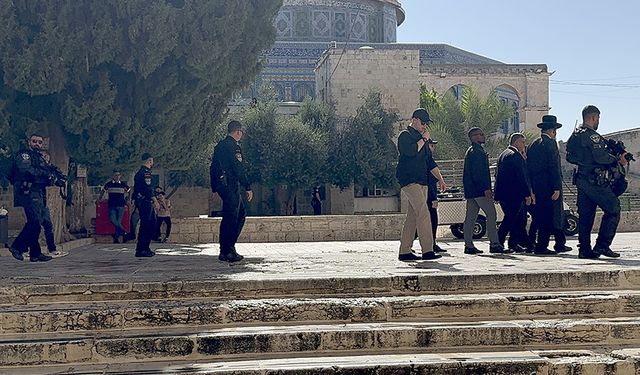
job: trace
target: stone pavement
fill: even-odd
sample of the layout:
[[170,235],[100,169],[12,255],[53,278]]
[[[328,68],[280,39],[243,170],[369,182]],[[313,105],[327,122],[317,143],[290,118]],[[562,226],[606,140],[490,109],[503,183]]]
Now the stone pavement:
[[[576,250],[554,258],[529,255],[464,255],[462,241],[439,241],[448,252],[440,261],[397,262],[398,241],[267,243],[241,243],[236,246],[247,259],[231,265],[217,260],[217,244],[187,245],[155,244],[156,258],[134,258],[134,244],[95,244],[74,249],[70,255],[47,263],[21,263],[6,255],[0,258],[0,374],[156,374],[160,373],[245,375],[446,374],[540,374],[553,375],[640,374],[640,251],[636,245],[637,233],[619,234],[613,247],[623,255],[619,259],[578,260]],[[481,250],[488,247],[486,241],[477,241]],[[574,237],[568,245],[576,246]]]
[[[577,259],[576,238],[570,238],[568,244],[575,249],[571,252],[553,257],[543,257],[526,254],[506,255],[494,255],[487,253],[474,256],[462,254],[463,243],[456,241],[438,242],[448,252],[440,260],[405,263],[397,261],[398,241],[318,242],[284,243],[237,243],[238,252],[246,256],[244,261],[234,264],[223,263],[217,260],[218,246],[214,244],[191,245],[159,244],[152,245],[158,255],[152,258],[134,258],[135,244],[93,244],[72,250],[69,256],[44,263],[19,262],[9,256],[0,257],[0,282],[4,287],[34,284],[51,284],[184,281],[189,280],[262,280],[399,277],[431,275],[488,275],[540,273],[640,270],[640,249],[638,233],[620,233],[615,239],[612,249],[620,252],[622,256],[616,259],[604,258],[597,260]],[[477,241],[476,246],[485,251],[488,247],[487,241]],[[414,248],[420,248],[417,240]]]

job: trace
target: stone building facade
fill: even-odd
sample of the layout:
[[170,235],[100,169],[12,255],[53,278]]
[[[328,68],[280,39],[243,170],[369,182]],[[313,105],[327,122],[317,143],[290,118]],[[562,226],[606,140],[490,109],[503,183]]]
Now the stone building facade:
[[502,131],[506,133],[517,131],[536,131],[536,125],[549,109],[549,74],[546,65],[520,65],[504,64],[444,44],[385,44],[355,45],[351,44],[332,47],[327,50],[317,64],[316,73],[316,95],[321,100],[334,103],[338,112],[345,116],[353,114],[362,103],[362,99],[372,88],[382,92],[384,106],[396,112],[406,121],[419,102],[420,85],[423,84],[441,94],[451,91],[455,95],[462,86],[475,86],[481,95],[486,95],[496,88],[500,97],[515,106],[517,123],[506,124]]

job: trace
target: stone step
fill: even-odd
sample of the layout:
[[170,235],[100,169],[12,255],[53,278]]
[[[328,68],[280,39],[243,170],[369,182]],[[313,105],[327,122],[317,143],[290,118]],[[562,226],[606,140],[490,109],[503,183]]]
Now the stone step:
[[117,301],[105,302],[14,305],[0,310],[0,334],[117,330],[190,326],[230,326],[268,324],[335,323],[365,322],[450,321],[502,320],[515,318],[526,319],[640,316],[640,291],[578,291],[574,292],[543,292],[406,296],[386,297],[260,299],[248,300],[219,300],[203,299],[183,300]]
[[608,348],[621,349],[638,347],[640,343],[640,318],[612,318],[606,319],[565,320],[559,319],[539,320],[492,321],[468,323],[365,323],[338,325],[264,326],[219,329],[195,328],[165,328],[160,331],[144,330],[75,334],[62,337],[58,334],[3,335],[0,341],[0,366],[44,365],[78,363],[121,363],[141,361],[194,360],[216,360],[267,359],[277,357],[302,357],[323,355],[392,354],[422,352],[440,352],[507,351],[513,348],[532,350],[584,349],[589,350]]
[[583,350],[549,351],[517,351],[462,353],[362,355],[354,356],[297,358],[217,362],[179,361],[142,363],[76,364],[68,366],[16,367],[0,367],[0,374],[22,375],[74,374],[85,375],[139,375],[162,374],[199,375],[209,374],[230,375],[376,375],[421,374],[457,375],[461,374],[556,375],[566,374],[579,375],[631,375],[640,373],[640,348],[602,352]]
[[431,294],[511,292],[545,290],[550,291],[573,290],[591,290],[640,289],[640,269],[618,269],[616,270],[517,273],[467,274],[430,274],[372,277],[284,278],[280,279],[242,280],[222,278],[206,280],[154,282],[142,281],[76,284],[29,284],[0,287],[0,305],[86,301],[139,300],[160,299],[201,298],[275,298],[279,297],[362,296],[372,295],[377,296]]

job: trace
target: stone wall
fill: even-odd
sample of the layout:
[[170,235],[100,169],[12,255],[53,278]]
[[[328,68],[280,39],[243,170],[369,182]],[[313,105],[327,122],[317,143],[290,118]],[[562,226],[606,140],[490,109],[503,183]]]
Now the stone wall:
[[[331,241],[386,240],[394,240],[399,238],[401,226],[406,216],[399,214],[393,215],[337,215],[315,216],[265,217],[248,217],[238,242],[296,242]],[[220,218],[187,218],[174,221],[171,238],[172,242],[192,244],[218,242]]]
[[485,96],[498,86],[505,86],[515,91],[519,100],[520,131],[538,132],[536,124],[540,122],[542,116],[548,114],[549,108],[549,74],[545,65],[516,65],[498,64],[500,65],[479,64],[460,67],[446,64],[437,66],[424,66],[419,77],[419,82],[441,94],[445,93],[452,87],[456,85],[473,86],[477,88],[480,95]]
[[[244,228],[238,242],[258,243],[263,242],[301,242],[324,241],[356,241],[399,240],[402,226],[406,216],[402,214],[387,214],[383,215],[337,215],[315,216],[265,217],[248,217]],[[171,237],[171,242],[188,244],[207,243],[219,242],[219,232],[220,218],[186,218],[174,220],[174,225]],[[640,212],[622,212],[622,218],[617,232],[631,232],[640,231]],[[602,215],[599,211],[594,228],[594,233],[598,230]],[[440,233],[448,237],[450,233],[447,227],[443,225],[440,229]]]
[[335,103],[338,114],[342,116],[351,116],[362,103],[365,95],[372,89],[381,91],[384,105],[388,110],[395,111],[400,115],[401,121],[407,121],[418,104],[420,84],[424,84],[442,94],[457,84],[477,87],[480,94],[485,95],[498,86],[504,86],[514,90],[518,97],[521,130],[536,130],[536,125],[549,109],[549,75],[546,65],[518,65],[494,63],[451,64],[421,63],[421,50],[417,47],[387,49],[382,45],[377,50],[375,46],[348,50],[337,48],[328,49],[318,63],[316,70],[316,96],[327,102]]

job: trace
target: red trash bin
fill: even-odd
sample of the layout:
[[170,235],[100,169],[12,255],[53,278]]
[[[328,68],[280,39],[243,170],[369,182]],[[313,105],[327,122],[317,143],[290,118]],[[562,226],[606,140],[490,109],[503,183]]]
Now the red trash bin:
[[[101,201],[96,204],[96,234],[101,235],[111,235],[115,234],[115,228],[110,221],[108,203],[108,201],[104,200],[106,201]],[[124,213],[122,221],[122,225],[126,233],[129,233],[130,229],[130,218],[131,218],[129,205],[124,206]]]

